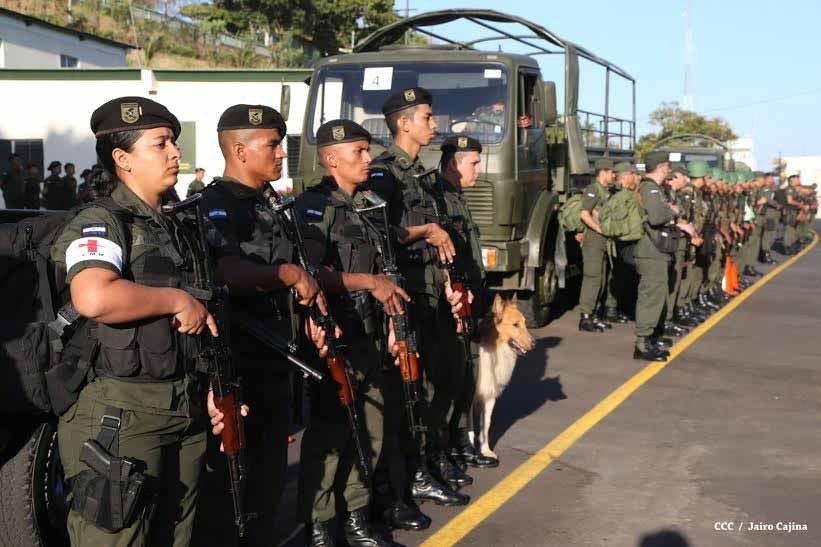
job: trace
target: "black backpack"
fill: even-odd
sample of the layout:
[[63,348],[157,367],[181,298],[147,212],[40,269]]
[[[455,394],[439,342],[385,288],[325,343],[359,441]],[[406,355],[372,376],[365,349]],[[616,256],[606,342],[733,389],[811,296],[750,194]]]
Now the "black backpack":
[[109,210],[121,224],[123,234],[130,234],[126,227],[132,214],[107,196],[64,212],[47,214],[26,218],[15,223],[0,224],[0,297],[3,313],[0,317],[0,402],[0,415],[62,414],[75,402],[80,391],[88,379],[97,345],[95,341],[96,323],[79,316],[71,305],[68,287],[65,282],[65,272],[54,264],[50,257],[51,247],[68,223],[86,208],[98,206]]

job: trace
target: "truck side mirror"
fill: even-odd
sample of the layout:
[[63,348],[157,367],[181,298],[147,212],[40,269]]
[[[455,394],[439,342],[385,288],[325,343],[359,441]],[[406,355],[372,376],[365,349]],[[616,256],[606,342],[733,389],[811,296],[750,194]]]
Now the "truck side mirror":
[[288,121],[289,116],[291,91],[290,85],[283,84],[281,90],[280,102],[279,109],[280,113],[285,121]]
[[546,125],[554,125],[558,119],[558,115],[556,97],[556,87],[554,82],[542,82],[540,86],[540,94],[539,98],[544,115]]

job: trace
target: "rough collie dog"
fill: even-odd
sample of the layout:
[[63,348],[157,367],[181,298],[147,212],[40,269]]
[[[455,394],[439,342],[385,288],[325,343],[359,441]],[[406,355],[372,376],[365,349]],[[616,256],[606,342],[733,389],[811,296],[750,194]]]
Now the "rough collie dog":
[[[494,298],[491,309],[479,329],[480,338],[479,359],[476,386],[473,405],[473,423],[478,422],[480,453],[487,457],[498,459],[496,455],[489,447],[489,431],[495,402],[510,381],[517,359],[533,348],[535,343],[533,338],[527,329],[525,318],[519,309],[516,296],[509,300],[504,300],[498,293]],[[474,426],[469,433],[471,442],[474,443]]]

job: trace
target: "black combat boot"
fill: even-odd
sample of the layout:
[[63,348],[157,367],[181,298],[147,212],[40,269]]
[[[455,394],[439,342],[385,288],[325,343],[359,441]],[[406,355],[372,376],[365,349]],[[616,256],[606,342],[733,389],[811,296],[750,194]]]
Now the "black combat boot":
[[328,521],[310,524],[306,524],[306,533],[309,547],[334,547],[333,533],[330,530]]
[[451,444],[449,451],[450,456],[460,467],[463,470],[474,462],[477,454],[475,447],[470,440],[468,428],[457,428],[454,441]]
[[645,343],[641,345],[641,349],[637,346],[634,347],[634,359],[648,361],[659,361],[659,362],[667,360],[668,354],[659,350],[657,347],[653,346],[649,339],[645,339]]
[[606,328],[603,323],[598,321],[590,314],[581,314],[579,324],[579,331],[596,332],[604,332]]
[[473,483],[473,479],[452,463],[444,453],[438,452],[431,456],[429,460],[429,468],[434,476],[440,483],[447,484],[453,489],[457,490],[462,487]]
[[432,501],[438,505],[449,506],[460,506],[465,505],[470,501],[470,497],[464,494],[455,491],[448,486],[437,481],[431,474],[424,463],[420,463],[414,472],[411,481],[411,495],[414,500],[419,502],[428,501]]
[[592,318],[598,325],[606,330],[612,329],[612,325],[610,322],[603,320],[596,315],[591,315]]
[[673,336],[677,337],[682,336],[689,333],[689,329],[684,327],[677,326],[671,322],[665,321],[663,325],[663,329],[662,333],[666,336]]
[[689,312],[689,310],[685,308],[678,308],[674,314],[673,320],[676,325],[683,327],[695,327],[700,323]]
[[696,301],[688,303],[683,309],[685,313],[698,324],[702,323],[706,319],[707,315],[704,310],[699,307]]
[[604,315],[604,320],[611,323],[616,323],[623,324],[628,321],[628,317],[616,308],[605,308]]
[[704,293],[700,293],[698,297],[698,301],[701,307],[708,312],[712,313],[718,310],[721,306],[713,302],[709,299],[708,295]]
[[765,262],[768,264],[773,265],[778,264],[778,260],[777,262],[771,255],[769,251],[768,250],[765,254]]
[[392,547],[398,545],[392,541],[380,537],[372,528],[368,520],[366,509],[359,509],[352,512],[348,513],[344,523],[344,533],[345,539],[350,547]]
[[661,352],[669,354],[669,350],[672,346],[673,342],[671,339],[663,337],[651,336],[646,339],[646,344],[656,348]]
[[416,531],[428,529],[431,523],[431,518],[422,512],[416,504],[412,500],[409,502],[401,501],[397,501],[390,505],[383,513],[384,522],[393,529],[399,529]]

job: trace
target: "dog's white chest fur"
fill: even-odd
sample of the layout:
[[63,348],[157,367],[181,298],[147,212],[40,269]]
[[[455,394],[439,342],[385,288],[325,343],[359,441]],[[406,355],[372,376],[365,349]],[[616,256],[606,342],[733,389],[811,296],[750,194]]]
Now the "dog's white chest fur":
[[496,399],[501,393],[510,381],[518,356],[508,344],[498,343],[490,347],[480,346],[479,353],[479,366],[475,397],[484,401]]

